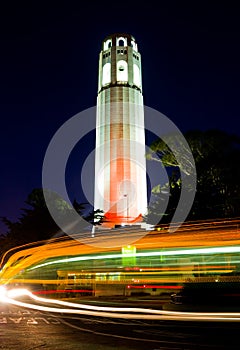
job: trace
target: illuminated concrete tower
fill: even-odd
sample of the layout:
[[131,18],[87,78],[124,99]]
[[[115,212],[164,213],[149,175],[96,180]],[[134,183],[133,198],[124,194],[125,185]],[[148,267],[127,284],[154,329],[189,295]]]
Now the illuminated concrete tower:
[[102,209],[110,225],[132,223],[141,221],[142,217],[146,212],[147,206],[147,195],[146,172],[144,115],[142,89],[141,58],[135,39],[131,35],[118,33],[109,36],[103,41],[99,59],[99,72],[97,106],[96,137],[95,166],[95,190],[94,205],[95,209]]

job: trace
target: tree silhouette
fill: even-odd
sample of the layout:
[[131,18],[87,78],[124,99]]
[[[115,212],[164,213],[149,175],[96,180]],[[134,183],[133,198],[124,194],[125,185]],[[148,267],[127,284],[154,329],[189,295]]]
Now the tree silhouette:
[[24,203],[28,206],[21,209],[22,213],[17,221],[12,221],[5,217],[0,218],[3,223],[7,226],[7,234],[0,239],[1,246],[0,255],[10,248],[20,245],[33,242],[45,240],[54,237],[62,236],[66,234],[55,222],[50,214],[45,201],[46,196],[48,201],[55,210],[55,212],[61,219],[62,223],[71,221],[73,209],[84,219],[82,222],[82,229],[86,228],[88,221],[92,225],[100,225],[104,220],[104,215],[102,210],[85,210],[89,203],[79,203],[75,200],[73,201],[73,205],[71,206],[55,193],[48,191],[44,191],[40,188],[33,189]]
[[[239,205],[240,197],[240,138],[235,135],[231,135],[223,131],[217,130],[202,131],[196,130],[187,132],[185,136],[194,158],[197,174],[197,191],[193,205],[188,217],[189,220],[215,218],[233,217],[240,216],[240,209]],[[192,166],[188,161],[188,154],[183,155],[179,154],[184,148],[179,139],[179,149],[177,149],[178,142],[174,141],[175,146],[171,149],[165,141],[159,139],[153,142],[147,155],[147,159],[155,161],[161,161],[164,166],[169,169],[169,182],[163,186],[160,186],[161,190],[155,195],[155,199],[148,209],[148,214],[145,219],[149,221],[158,215],[162,222],[170,222],[177,205],[179,198],[181,187],[180,169],[187,177]],[[159,204],[163,198],[167,187],[170,194],[168,206],[165,213],[158,212]],[[178,157],[181,162],[176,162]]]
[[14,222],[5,217],[1,218],[2,222],[6,225],[8,229],[6,239],[14,245],[18,245],[40,240],[48,239],[59,230],[59,228],[51,216],[45,203],[42,189],[34,189],[28,196],[25,203],[29,208],[21,208],[22,214],[18,220]]

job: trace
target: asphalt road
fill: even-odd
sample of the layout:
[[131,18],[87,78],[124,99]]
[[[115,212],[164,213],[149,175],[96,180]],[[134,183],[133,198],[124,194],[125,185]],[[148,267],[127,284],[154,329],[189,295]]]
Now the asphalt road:
[[0,304],[0,349],[9,350],[109,350],[117,349],[122,350],[136,349],[141,350],[166,350],[211,349],[218,350],[223,349],[232,350],[239,349],[240,337],[240,323],[222,323],[196,322],[148,321],[112,319],[66,315],[54,314],[29,310],[7,305]]

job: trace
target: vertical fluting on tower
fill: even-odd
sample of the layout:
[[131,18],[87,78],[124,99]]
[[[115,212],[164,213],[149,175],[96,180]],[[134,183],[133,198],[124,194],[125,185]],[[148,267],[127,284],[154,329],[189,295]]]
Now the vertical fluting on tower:
[[95,173],[94,208],[103,210],[108,221],[111,225],[137,222],[141,220],[147,209],[147,194],[146,171],[144,115],[142,88],[141,56],[134,38],[130,35],[117,33],[109,36],[103,42],[99,58],[99,67],[96,128]]

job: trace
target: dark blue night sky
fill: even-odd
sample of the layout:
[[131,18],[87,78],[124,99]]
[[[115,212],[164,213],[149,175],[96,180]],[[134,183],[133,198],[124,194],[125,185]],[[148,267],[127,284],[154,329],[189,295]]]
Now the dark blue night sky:
[[[239,104],[240,86],[240,36],[239,9],[233,3],[213,1],[200,2],[160,1],[157,5],[147,0],[144,5],[121,1],[112,3],[104,2],[105,8],[99,3],[69,2],[35,2],[28,6],[14,2],[9,7],[1,10],[1,126],[0,149],[1,158],[0,193],[0,215],[15,219],[20,215],[26,198],[33,188],[41,187],[41,173],[43,158],[49,142],[56,131],[65,121],[79,112],[96,104],[98,69],[98,57],[102,40],[108,35],[115,32],[124,32],[132,34],[136,39],[142,58],[144,100],[146,105],[159,111],[171,119],[183,133],[188,130],[197,129],[204,130],[216,128],[240,135],[239,125],[240,109]],[[80,200],[81,194],[78,189],[78,173],[81,169],[81,163],[94,145],[94,135],[88,140],[83,140],[78,149],[80,153],[73,154],[73,165],[69,167],[69,191]],[[0,227],[0,233],[4,231],[4,227]],[[74,165],[77,170],[73,175]]]

